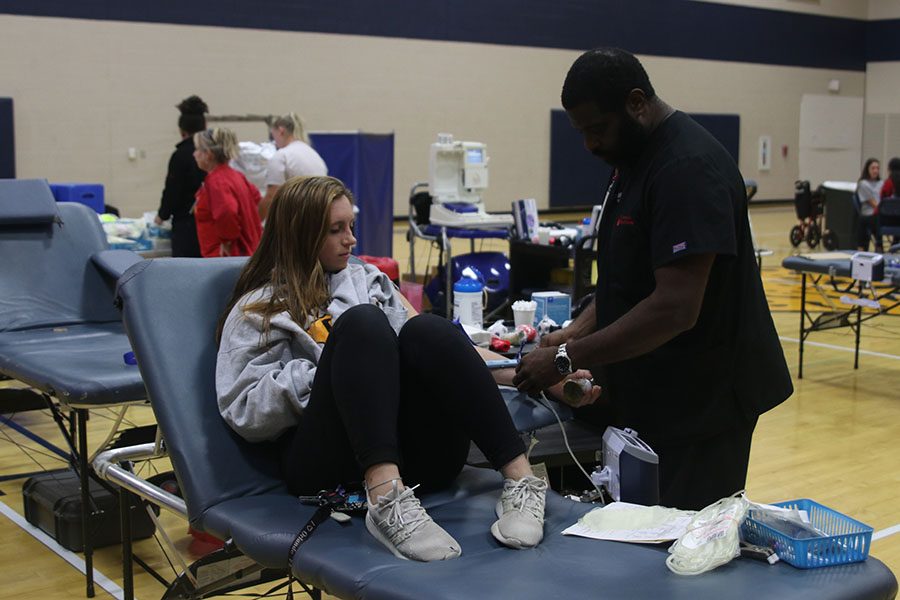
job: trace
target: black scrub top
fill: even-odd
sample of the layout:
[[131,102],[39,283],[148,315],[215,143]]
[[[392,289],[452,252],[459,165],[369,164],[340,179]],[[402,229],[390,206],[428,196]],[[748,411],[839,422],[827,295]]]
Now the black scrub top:
[[191,210],[195,202],[195,195],[204,180],[206,173],[199,168],[193,156],[195,148],[192,136],[188,136],[176,144],[176,148],[169,161],[165,184],[158,212],[158,216],[164,221],[173,216],[173,226],[181,220],[190,222],[193,226],[193,218]]
[[655,287],[654,270],[689,255],[708,253],[716,254],[696,326],[645,355],[602,367],[600,376],[613,403],[619,424],[636,429],[643,438],[658,443],[715,434],[751,420],[785,400],[794,390],[765,296],[750,236],[746,192],[742,176],[730,155],[709,133],[685,114],[677,111],[656,128],[637,160],[620,169],[610,191],[599,230],[597,287],[595,299],[598,330],[610,325],[651,294]]

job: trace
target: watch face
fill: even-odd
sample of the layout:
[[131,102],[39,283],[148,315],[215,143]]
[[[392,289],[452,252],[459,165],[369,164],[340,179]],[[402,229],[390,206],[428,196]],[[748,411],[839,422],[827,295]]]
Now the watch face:
[[569,359],[565,356],[555,356],[555,365],[558,370],[562,373],[568,374],[571,369],[571,364]]

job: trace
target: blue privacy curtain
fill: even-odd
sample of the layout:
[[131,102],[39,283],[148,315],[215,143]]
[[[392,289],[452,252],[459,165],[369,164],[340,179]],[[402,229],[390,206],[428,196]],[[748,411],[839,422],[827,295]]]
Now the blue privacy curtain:
[[13,102],[13,98],[0,98],[0,179],[5,178],[16,178],[14,131]]
[[343,181],[354,194],[359,211],[357,218],[356,235],[359,243],[353,253],[388,257],[392,257],[393,223],[394,134],[375,134],[359,132],[311,132],[310,137],[313,146],[326,162],[329,174]]

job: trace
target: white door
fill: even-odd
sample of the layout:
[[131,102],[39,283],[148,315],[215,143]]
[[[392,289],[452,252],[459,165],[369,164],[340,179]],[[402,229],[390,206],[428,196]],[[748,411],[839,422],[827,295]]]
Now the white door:
[[810,182],[814,188],[824,181],[857,181],[862,167],[862,150],[864,101],[863,97],[850,97],[804,94],[801,101],[800,122],[799,178]]

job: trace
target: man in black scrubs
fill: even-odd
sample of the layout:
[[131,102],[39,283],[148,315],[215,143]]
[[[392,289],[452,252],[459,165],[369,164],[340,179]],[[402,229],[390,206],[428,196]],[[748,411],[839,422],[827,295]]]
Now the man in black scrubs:
[[573,369],[589,368],[603,385],[617,424],[633,428],[659,454],[661,504],[686,509],[698,509],[744,488],[752,434],[759,415],[784,401],[794,390],[764,294],[749,231],[746,191],[742,177],[731,156],[705,129],[658,98],[639,60],[623,50],[603,48],[586,52],[570,67],[562,92],[562,103],[574,127],[583,133],[585,148],[615,168],[598,233],[598,283],[594,302],[568,327],[543,338],[541,346],[523,359],[514,381],[520,390],[532,392],[548,387]]

